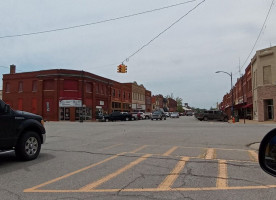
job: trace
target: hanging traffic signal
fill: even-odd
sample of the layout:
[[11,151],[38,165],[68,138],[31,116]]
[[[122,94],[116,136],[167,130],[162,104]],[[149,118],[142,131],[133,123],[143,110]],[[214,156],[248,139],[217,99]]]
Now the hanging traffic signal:
[[127,66],[123,64],[122,64],[118,66],[117,67],[117,72],[120,73],[127,73]]
[[118,66],[117,67],[117,73],[122,73],[122,66],[120,65]]

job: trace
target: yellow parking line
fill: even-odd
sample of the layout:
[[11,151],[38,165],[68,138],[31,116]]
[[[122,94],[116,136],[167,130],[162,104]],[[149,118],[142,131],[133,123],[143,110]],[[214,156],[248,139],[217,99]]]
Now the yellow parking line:
[[179,147],[175,146],[173,147],[163,154],[162,156],[168,156],[175,151],[175,150]]
[[248,153],[251,160],[255,162],[258,162],[258,154],[253,150],[249,150]]
[[208,148],[206,152],[206,154],[205,159],[209,159],[208,160],[216,158],[215,157],[215,149],[213,148]]
[[218,163],[218,176],[216,184],[217,189],[218,188],[224,188],[228,186],[227,177],[228,179],[227,170],[227,165],[226,160],[219,160]]
[[88,166],[78,170],[72,172],[64,175],[60,177],[56,178],[41,184],[33,187],[31,188],[25,189],[24,192],[28,192],[36,190],[37,188],[41,188],[42,187],[58,181],[69,177],[76,174],[84,171],[94,167],[98,165],[102,164],[116,158],[121,155],[123,155],[126,153],[119,153],[121,154],[117,154],[106,159],[94,164]]
[[223,187],[220,188],[216,187],[209,187],[189,188],[166,188],[162,189],[158,188],[133,188],[127,189],[129,188],[123,189],[105,189],[85,190],[39,190],[29,191],[27,192],[46,193],[102,193],[113,192],[111,193],[118,192],[159,192],[163,191],[165,192],[170,191],[168,192],[181,191],[209,191],[228,190],[243,190],[262,189],[269,189],[276,188],[276,185],[261,185],[259,186],[251,186]]
[[147,147],[149,145],[144,145],[136,149],[129,153],[136,153],[141,150]]
[[133,167],[141,162],[145,160],[149,157],[151,156],[151,154],[147,154],[143,156],[132,162],[120,169],[115,172],[108,175],[99,180],[85,186],[79,189],[80,191],[84,191],[91,190],[99,186],[109,180],[115,177],[129,169]]
[[171,188],[171,187],[175,181],[178,177],[183,168],[184,168],[186,161],[190,160],[189,159],[188,157],[182,157],[182,159],[177,163],[175,167],[170,173],[163,181],[158,187],[158,189],[167,189]]
[[119,146],[123,145],[121,144],[117,144],[113,145],[100,149],[101,150],[106,150]]

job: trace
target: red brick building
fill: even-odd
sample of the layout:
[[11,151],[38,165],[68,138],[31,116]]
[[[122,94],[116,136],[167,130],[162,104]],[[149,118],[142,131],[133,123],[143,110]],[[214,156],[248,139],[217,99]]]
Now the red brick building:
[[128,87],[118,82],[83,71],[59,69],[39,71],[23,73],[16,73],[14,65],[11,65],[10,74],[3,74],[3,100],[12,106],[13,109],[22,110],[42,115],[47,120],[55,121],[62,120],[69,120],[71,121],[80,120],[81,113],[83,113],[84,120],[88,120],[95,119],[97,111],[109,113],[116,110],[123,111],[129,111],[131,106],[131,87]]
[[152,99],[151,95],[151,91],[147,90],[145,92],[145,100],[146,108],[146,112],[152,112],[152,100],[151,97]]
[[177,101],[171,98],[168,98],[168,103],[167,103],[169,110],[169,112],[176,112],[177,110]]

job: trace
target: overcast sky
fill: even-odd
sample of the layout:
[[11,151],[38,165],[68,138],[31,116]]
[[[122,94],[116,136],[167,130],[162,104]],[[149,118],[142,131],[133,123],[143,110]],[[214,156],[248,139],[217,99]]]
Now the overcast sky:
[[[128,74],[117,74],[117,67],[120,63],[202,1],[197,1],[154,12],[109,22],[68,30],[21,37],[5,38],[0,39],[0,75],[9,73],[8,65],[15,64],[18,72],[51,69],[70,69],[83,70],[121,82],[129,82],[136,81],[144,86],[154,94],[168,95],[173,93],[174,97],[180,97],[191,106],[205,108],[213,107],[222,100],[223,95],[230,90],[230,77],[225,74],[215,74],[219,70],[234,72],[234,83],[239,75],[239,59],[242,66],[255,43],[271,4],[272,0],[233,0],[229,1],[213,0],[206,1],[137,54],[124,63],[128,66]],[[0,37],[5,36],[56,29],[89,23],[137,13],[187,1],[183,0],[88,0],[79,1],[73,0],[51,0],[39,1],[35,0],[17,1],[2,1],[0,3]],[[266,25],[254,50],[242,71],[242,74],[257,50],[276,45],[276,9],[274,5],[267,21]],[[2,89],[2,80],[0,85]]]

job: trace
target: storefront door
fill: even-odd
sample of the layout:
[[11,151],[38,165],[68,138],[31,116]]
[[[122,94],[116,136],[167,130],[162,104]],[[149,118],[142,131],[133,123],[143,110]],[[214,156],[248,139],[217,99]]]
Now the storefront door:
[[269,120],[273,120],[274,118],[274,109],[273,100],[271,99],[272,100],[267,100],[267,111],[268,117],[267,115],[268,119]]
[[70,108],[66,107],[60,107],[60,120],[69,121],[70,119]]

